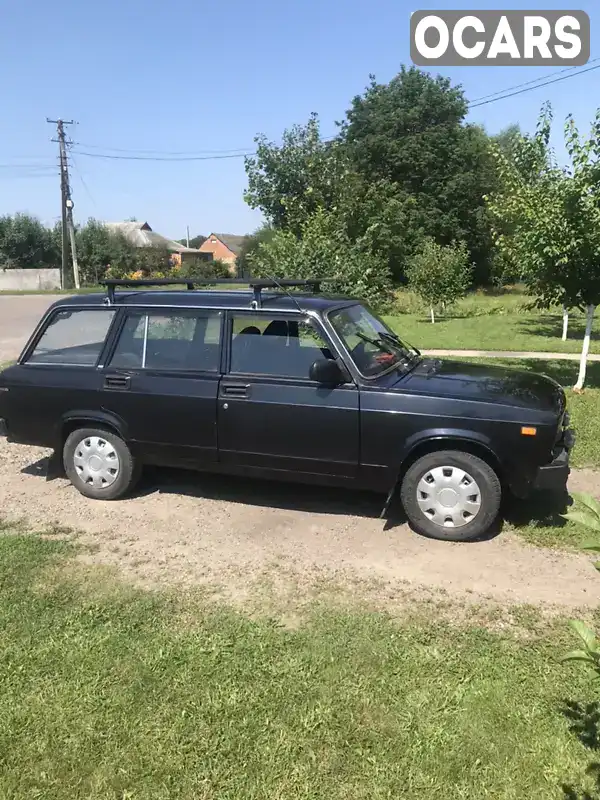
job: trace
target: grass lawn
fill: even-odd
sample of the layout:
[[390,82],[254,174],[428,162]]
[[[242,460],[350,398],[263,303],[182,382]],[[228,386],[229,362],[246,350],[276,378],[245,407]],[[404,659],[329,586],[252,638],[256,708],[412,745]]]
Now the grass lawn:
[[[568,341],[562,342],[562,315],[559,308],[551,312],[527,310],[532,299],[518,290],[510,290],[502,293],[486,292],[474,292],[458,303],[448,316],[440,316],[434,325],[430,322],[428,312],[413,294],[407,291],[399,291],[397,295],[396,312],[384,318],[398,334],[421,349],[469,349],[580,353],[585,325],[585,316],[576,310],[570,316]],[[600,353],[600,324],[596,322],[596,331],[592,334],[591,352]]]
[[71,545],[30,535],[14,535],[6,530],[0,539],[0,623],[3,634],[0,676],[0,796],[7,798],[173,800],[261,798],[343,800],[388,798],[545,800],[581,797],[595,782],[585,771],[594,759],[597,693],[588,675],[556,661],[573,643],[562,622],[546,627],[537,621],[527,637],[491,633],[476,627],[452,628],[425,616],[398,623],[380,614],[320,607],[298,628],[290,631],[267,619],[251,620],[228,609],[205,605],[200,597],[171,593],[145,593],[114,583],[101,572],[66,564]]

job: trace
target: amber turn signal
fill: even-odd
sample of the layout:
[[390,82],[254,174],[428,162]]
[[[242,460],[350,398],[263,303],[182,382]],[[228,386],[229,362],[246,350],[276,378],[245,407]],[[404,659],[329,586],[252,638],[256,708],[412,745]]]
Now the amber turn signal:
[[525,436],[536,436],[538,430],[534,427],[522,427],[521,430],[521,434]]

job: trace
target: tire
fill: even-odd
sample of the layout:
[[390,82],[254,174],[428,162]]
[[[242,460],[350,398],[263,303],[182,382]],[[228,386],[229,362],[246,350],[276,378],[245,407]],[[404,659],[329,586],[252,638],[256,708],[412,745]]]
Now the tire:
[[420,458],[410,466],[403,478],[400,491],[401,499],[406,514],[414,529],[427,537],[449,541],[467,541],[476,539],[487,533],[498,517],[502,492],[498,475],[485,461],[471,454],[459,451],[448,450],[430,453]]
[[116,500],[121,498],[135,486],[140,470],[128,447],[122,439],[114,433],[98,428],[82,428],[74,431],[68,436],[63,449],[63,460],[66,474],[75,488],[86,497],[99,500]]

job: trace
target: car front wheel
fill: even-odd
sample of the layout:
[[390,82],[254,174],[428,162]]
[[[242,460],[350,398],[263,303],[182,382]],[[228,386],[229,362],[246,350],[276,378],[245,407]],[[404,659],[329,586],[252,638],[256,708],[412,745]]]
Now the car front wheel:
[[490,529],[498,516],[501,499],[501,485],[497,474],[485,461],[469,453],[448,450],[428,454],[418,459],[406,472],[401,487],[401,499],[405,512],[413,526],[418,532],[432,538],[454,541],[467,541],[481,537]]
[[102,429],[82,428],[71,433],[64,444],[63,455],[65,471],[72,484],[85,496],[93,499],[114,500],[121,498],[134,487],[138,475],[138,471],[135,460],[125,442],[115,434]]

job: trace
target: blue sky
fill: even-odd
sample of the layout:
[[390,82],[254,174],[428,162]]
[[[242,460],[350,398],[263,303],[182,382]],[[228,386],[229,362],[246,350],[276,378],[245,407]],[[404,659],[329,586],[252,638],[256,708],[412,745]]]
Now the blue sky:
[[[491,8],[584,9],[592,20],[592,58],[600,57],[600,9],[597,0],[549,0],[505,3],[422,0],[416,4],[395,0],[253,0],[142,2],[138,0],[65,0],[61,7],[43,0],[4,4],[0,34],[4,120],[0,135],[0,212],[29,211],[51,224],[60,214],[58,178],[52,174],[57,152],[46,117],[78,120],[70,131],[80,150],[98,151],[110,148],[153,151],[200,152],[251,148],[258,131],[277,141],[285,127],[305,121],[312,110],[320,114],[323,135],[332,135],[351,98],[364,89],[372,72],[380,82],[391,79],[402,63],[409,64],[409,21],[411,11],[444,7],[472,9]],[[77,155],[71,170],[77,221],[93,216],[102,220],[146,219],[156,231],[181,239],[188,224],[192,234],[214,232],[245,233],[256,227],[261,217],[245,205],[242,195],[246,182],[242,158],[173,163],[100,159]],[[570,111],[586,129],[600,101],[600,70],[474,110],[470,118],[493,132],[514,121],[529,131],[534,125],[541,103],[548,98],[555,108],[558,145],[562,120]],[[439,70],[463,85],[470,100],[553,72],[548,67],[470,67]]]

